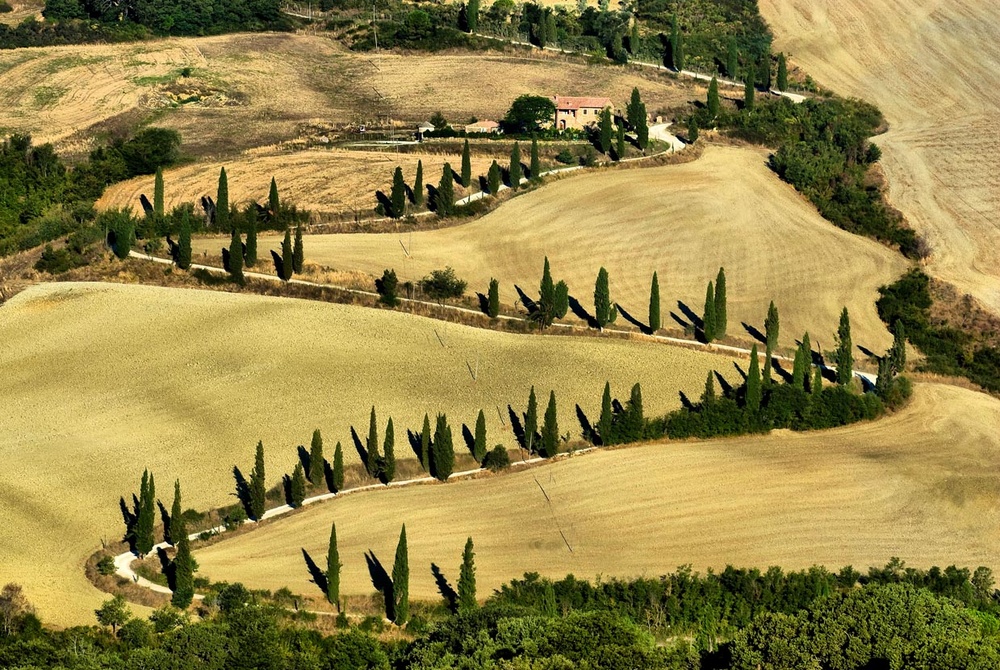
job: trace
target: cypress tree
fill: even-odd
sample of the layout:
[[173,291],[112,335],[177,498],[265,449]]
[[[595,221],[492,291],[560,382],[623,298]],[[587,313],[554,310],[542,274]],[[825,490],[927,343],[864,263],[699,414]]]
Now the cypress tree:
[[243,269],[243,246],[241,238],[237,230],[233,227],[229,251],[229,268],[230,274],[234,280],[241,284],[244,282]]
[[153,214],[159,222],[164,216],[164,185],[162,168],[157,167],[154,180]]
[[569,307],[569,301],[568,286],[565,281],[561,280],[555,286],[554,294],[553,311],[552,313],[555,318],[563,318],[567,314]]
[[378,436],[375,407],[373,406],[371,410],[369,431],[366,443],[367,456],[366,469],[369,476],[374,478],[378,477],[379,472],[378,463],[379,459],[378,440]]
[[810,337],[808,332],[806,332],[803,337],[802,341],[800,345],[803,351],[803,361],[805,368],[806,382],[811,381],[810,372],[812,364],[812,353]]
[[726,286],[726,278],[724,268],[720,267],[715,284],[715,294],[714,298],[715,310],[715,326],[717,338],[723,338],[727,333],[727,309]]
[[822,390],[823,375],[821,366],[817,365],[814,369],[814,374],[811,389],[812,394],[819,394]]
[[617,160],[621,160],[625,154],[625,131],[624,124],[618,124],[616,128],[616,148]]
[[713,75],[712,79],[709,85],[707,99],[707,109],[712,119],[717,117],[721,106],[720,101],[717,78]]
[[481,409],[478,415],[475,430],[473,449],[473,456],[477,463],[481,463],[486,455],[487,443],[486,423],[484,411]]
[[527,410],[525,417],[524,431],[528,449],[532,452],[537,450],[538,446],[535,442],[535,437],[538,431],[537,408],[537,401],[533,384],[530,390]]
[[392,185],[390,195],[391,211],[387,214],[393,218],[401,218],[405,215],[406,193],[406,188],[401,167],[397,166],[394,171]]
[[190,268],[192,258],[191,237],[191,230],[190,221],[186,210],[182,215],[179,238],[177,264],[180,269],[187,270]]
[[323,483],[325,475],[324,470],[323,444],[320,429],[315,429],[312,436],[309,461],[309,480],[314,486],[318,486]]
[[853,376],[853,347],[852,343],[850,321],[848,311],[846,307],[844,307],[840,318],[840,322],[837,333],[837,349],[836,353],[837,367],[837,380],[840,385],[845,385],[849,384]]
[[224,167],[221,167],[217,190],[216,207],[215,222],[219,230],[223,231],[230,228],[230,216],[227,174]]
[[273,217],[279,217],[281,210],[280,200],[275,178],[273,176],[270,184],[268,201],[269,205],[269,209]]
[[550,399],[544,417],[544,421],[541,435],[542,437],[541,452],[544,457],[551,458],[555,456],[559,450],[559,438],[556,401],[554,391],[550,391]]
[[530,164],[529,168],[530,172],[530,178],[533,180],[539,180],[541,176],[541,170],[538,145],[537,138],[533,136],[532,140],[530,156]]
[[395,608],[395,614],[394,623],[401,626],[406,623],[409,617],[409,603],[408,599],[409,583],[408,552],[405,523],[403,524],[396,550],[391,579]]
[[292,279],[293,269],[293,257],[290,230],[286,228],[284,238],[282,244],[282,279],[286,281]]
[[595,285],[594,299],[595,309],[595,319],[600,330],[611,321],[611,303],[609,285],[609,278],[607,270],[601,266]]
[[419,208],[423,206],[425,199],[423,180],[423,173],[422,160],[418,160],[415,179],[413,189],[413,193],[414,197],[413,202],[415,207]]
[[334,459],[332,469],[332,475],[334,492],[339,492],[343,490],[344,482],[344,471],[342,447],[340,442],[338,441],[335,448]]
[[659,330],[661,326],[660,307],[661,307],[657,272],[654,271],[652,278],[650,293],[649,310],[649,330],[654,333]]
[[755,70],[753,66],[751,66],[748,71],[745,81],[744,102],[744,107],[747,111],[751,111],[754,107],[755,93]]
[[612,401],[610,389],[610,383],[606,382],[602,398],[601,413],[597,428],[597,432],[602,446],[609,446],[614,443],[613,434],[613,420]]
[[699,133],[699,128],[697,120],[694,116],[691,116],[688,121],[687,129],[688,135],[688,142],[692,144],[698,141]]
[[772,351],[776,349],[778,345],[779,327],[780,327],[778,311],[772,300],[769,306],[765,323],[766,343],[768,349]]
[[478,18],[480,6],[480,0],[468,0],[467,7],[467,22],[470,33],[474,33],[477,31],[478,23]]
[[735,38],[730,38],[727,48],[727,60],[726,73],[729,78],[734,81],[737,81],[738,73],[738,48]]
[[793,366],[792,385],[798,389],[805,389],[805,377],[807,369],[805,362],[805,357],[801,346],[796,348]]
[[250,515],[253,520],[257,521],[261,520],[265,511],[266,497],[264,454],[262,441],[259,441],[256,448],[255,459],[255,464],[251,474],[249,485],[250,501]]
[[705,387],[701,399],[702,406],[711,406],[715,401],[714,372],[710,371],[707,374]]
[[302,228],[300,224],[296,228],[294,243],[293,262],[293,271],[297,274],[301,274],[304,266],[304,250]]
[[501,171],[498,163],[494,160],[489,168],[487,178],[488,188],[491,195],[495,195],[499,192],[501,184]]
[[606,107],[601,113],[599,123],[599,143],[601,152],[605,154],[609,153],[612,146],[613,131],[611,111]]
[[890,370],[890,374],[898,374],[902,372],[905,367],[906,361],[906,338],[904,325],[901,320],[897,320],[894,326],[893,331],[894,338],[892,347],[889,352]]
[[461,180],[463,187],[467,188],[471,185],[472,173],[470,146],[468,141],[466,138],[463,148],[461,162]]
[[337,605],[339,612],[340,606],[339,596],[340,588],[340,572],[342,565],[339,558],[339,551],[338,547],[335,522],[331,524],[331,531],[328,548],[327,565],[326,575],[327,581],[327,589],[326,596],[329,603]]
[[139,555],[144,556],[150,552],[155,542],[154,534],[155,512],[155,486],[153,477],[148,470],[144,470],[140,488],[138,516],[135,528],[136,548]]
[[135,243],[135,227],[131,215],[127,220],[119,225],[115,230],[115,234],[116,238],[113,250],[116,257],[122,260],[128,258],[132,248]]
[[193,576],[194,564],[190,549],[190,543],[185,534],[178,542],[176,555],[173,561],[175,582],[174,589],[171,599],[171,604],[179,609],[186,609],[192,602],[194,593]]
[[472,537],[469,537],[465,545],[461,569],[457,587],[458,599],[457,607],[459,612],[466,612],[474,610],[479,607],[476,597],[476,583],[474,559],[474,546]]
[[543,270],[543,275],[540,283],[539,294],[538,309],[541,322],[543,326],[547,326],[551,324],[554,316],[555,296],[555,286],[551,274],[549,261],[546,255],[544,259]]
[[186,535],[186,525],[183,516],[180,485],[179,480],[175,480],[174,496],[170,515],[168,528],[166,529],[167,539],[172,545],[177,546],[181,538]]
[[675,70],[679,72],[684,69],[683,39],[678,26],[676,13],[672,18],[671,39],[670,37],[672,64]]
[[454,462],[454,453],[451,428],[448,424],[446,415],[440,413],[437,418],[437,423],[431,450],[431,469],[435,477],[442,481],[446,481],[453,472]]
[[509,168],[510,186],[515,190],[520,187],[522,176],[522,170],[519,143],[515,142],[511,151],[510,164]]
[[639,103],[638,121],[636,128],[636,138],[639,149],[644,152],[648,145],[648,119],[645,103]]
[[772,363],[773,353],[769,343],[765,348],[765,361],[762,378],[763,386],[765,388],[770,388],[772,381]]
[[788,83],[787,78],[787,65],[784,53],[780,53],[778,57],[777,78],[777,88],[779,91],[783,91],[787,90]]
[[256,206],[252,204],[246,209],[247,219],[247,234],[245,256],[245,263],[246,267],[254,267],[257,263],[257,230],[258,226]]
[[394,428],[391,416],[388,421],[384,441],[383,454],[384,460],[383,475],[386,482],[393,481],[396,471],[396,464],[394,452]]
[[707,288],[703,317],[703,332],[706,342],[711,342],[716,339],[716,313],[713,283],[710,281]]
[[495,278],[491,278],[488,291],[488,316],[491,318],[498,318],[500,306],[499,299],[499,282]]
[[757,344],[754,344],[751,351],[751,357],[748,375],[746,385],[746,408],[752,413],[756,413],[760,408],[762,392],[761,383],[761,377]]
[[452,213],[454,206],[454,180],[450,164],[445,163],[443,167],[442,175],[435,198],[435,204],[436,210],[439,216],[446,217]]
[[632,442],[640,440],[644,437],[645,427],[645,423],[640,383],[636,383],[632,388],[630,398],[626,410],[626,429],[625,442]]
[[291,507],[296,508],[300,507],[304,503],[306,492],[306,480],[303,468],[301,463],[296,463],[291,480],[290,489],[290,499],[289,503]]
[[639,123],[639,111],[641,103],[641,99],[639,91],[637,87],[634,87],[629,102],[626,107],[626,118],[627,122],[631,128],[636,129]]
[[429,416],[425,413],[423,425],[421,433],[421,448],[420,459],[422,467],[424,471],[430,473],[431,438]]

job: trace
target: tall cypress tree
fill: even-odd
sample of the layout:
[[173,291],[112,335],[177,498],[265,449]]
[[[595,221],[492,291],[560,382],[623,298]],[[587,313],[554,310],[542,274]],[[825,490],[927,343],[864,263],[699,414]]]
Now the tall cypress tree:
[[599,123],[599,143],[601,152],[605,154],[609,153],[612,146],[613,132],[614,132],[611,112],[609,108],[605,108],[601,113]]
[[173,561],[175,583],[171,600],[171,604],[179,609],[186,609],[192,602],[194,593],[193,574],[194,564],[190,549],[190,543],[185,534],[178,542],[176,555]]
[[175,480],[174,496],[169,520],[169,524],[165,534],[169,536],[166,538],[172,545],[177,546],[181,538],[186,535],[186,524],[183,516],[180,485],[179,480]]
[[670,43],[671,47],[671,55],[673,68],[679,72],[684,69],[683,38],[679,28],[676,13],[672,18]]
[[495,159],[489,168],[487,176],[487,181],[489,192],[492,196],[498,194],[501,186],[501,170],[499,165]]
[[527,410],[525,417],[524,429],[526,445],[531,452],[536,451],[538,448],[535,438],[538,431],[538,426],[537,401],[534,387],[532,384],[529,395]]
[[796,349],[793,365],[792,386],[798,389],[805,389],[807,369],[804,352],[800,344]]
[[243,244],[238,231],[233,227],[229,250],[229,270],[230,274],[235,281],[242,284],[244,280],[243,269]]
[[394,171],[390,196],[391,211],[386,214],[393,218],[401,218],[405,215],[406,193],[406,188],[401,167],[397,166]]
[[719,94],[717,78],[713,75],[712,79],[709,85],[707,97],[707,109],[712,119],[717,117],[721,106]]
[[772,364],[773,352],[769,344],[765,348],[765,362],[762,377],[762,383],[764,388],[769,388],[772,383]]
[[339,492],[343,490],[344,482],[344,471],[342,447],[340,442],[338,441],[335,448],[334,459],[332,469],[332,475],[334,492]]
[[569,310],[569,299],[568,286],[565,281],[561,280],[555,284],[552,315],[556,318],[563,318]]
[[787,73],[787,65],[784,53],[779,53],[778,59],[777,76],[777,89],[780,91],[786,91],[788,86]]
[[746,408],[752,413],[758,412],[760,408],[762,393],[761,375],[758,354],[758,349],[757,344],[754,344],[751,351],[751,357],[748,375],[746,385]]
[[422,467],[425,472],[430,473],[431,439],[431,433],[429,420],[429,416],[425,413],[421,434],[421,447],[420,460]]
[[278,189],[275,178],[272,175],[272,178],[269,189],[269,193],[268,204],[272,217],[279,218],[281,213],[281,206]]
[[327,581],[327,587],[326,596],[329,603],[337,605],[338,611],[340,610],[340,602],[339,598],[340,590],[340,573],[342,565],[339,558],[339,552],[336,531],[336,527],[335,522],[331,524],[331,531],[328,548],[326,577]]
[[822,384],[823,380],[822,367],[818,364],[814,369],[814,374],[812,382],[811,389],[810,389],[813,394],[819,394],[822,390]]
[[716,396],[714,382],[715,375],[713,371],[708,371],[705,386],[701,399],[702,405],[706,407],[712,405],[715,401]]
[[454,179],[450,164],[445,163],[442,171],[442,175],[435,198],[435,205],[437,214],[442,217],[448,216],[453,213],[454,205]]
[[265,511],[266,499],[265,467],[264,460],[264,451],[262,441],[259,441],[256,448],[255,459],[255,464],[251,474],[249,485],[250,501],[250,515],[253,520],[257,521],[261,520]]
[[549,402],[544,417],[544,421],[541,436],[542,436],[541,453],[545,458],[552,458],[559,452],[559,433],[558,429],[556,399],[554,391],[550,391],[550,395]]
[[480,7],[480,0],[468,0],[466,12],[467,14],[467,22],[470,33],[476,33],[478,26],[478,18]]
[[394,452],[394,428],[391,416],[388,421],[384,440],[383,453],[384,466],[382,474],[386,482],[390,482],[394,479],[396,471],[396,464]]
[[600,418],[597,427],[597,432],[602,446],[609,446],[614,444],[613,433],[613,418],[612,401],[610,389],[610,383],[606,382],[602,397],[602,401]]
[[530,178],[533,180],[539,180],[541,176],[541,170],[538,146],[537,137],[532,137],[530,157],[530,164],[529,168],[530,172]]
[[747,76],[745,80],[744,103],[744,107],[747,111],[751,111],[754,107],[755,95],[755,68],[751,65],[747,72]]
[[418,208],[422,207],[425,201],[424,187],[423,182],[423,173],[422,160],[418,160],[415,179],[413,189],[413,204]]
[[473,456],[477,463],[481,463],[486,455],[487,443],[486,423],[484,411],[481,409],[478,415],[475,428],[475,433],[473,447]]
[[221,167],[217,190],[215,221],[217,228],[222,231],[230,228],[230,212],[227,175],[224,167]]
[[451,476],[454,466],[454,452],[451,428],[448,424],[446,415],[440,413],[437,418],[437,423],[431,450],[431,470],[434,476],[444,482]]
[[403,524],[397,546],[391,579],[393,595],[395,602],[395,614],[394,623],[401,626],[409,620],[409,602],[408,598],[409,584],[408,551],[405,524]]
[[661,326],[660,303],[660,296],[657,272],[654,271],[652,278],[650,293],[649,310],[649,330],[654,333],[659,330]]
[[632,442],[640,440],[645,436],[645,422],[641,390],[641,385],[637,382],[632,388],[629,401],[628,401],[625,414],[625,429],[623,442]]
[[767,348],[773,352],[778,347],[778,341],[780,324],[778,311],[773,302],[771,300],[768,310],[767,316],[765,322],[765,328]]
[[290,230],[286,228],[284,238],[282,244],[282,279],[286,281],[292,279],[293,269],[293,257]]
[[637,87],[634,87],[629,102],[626,107],[626,119],[629,126],[633,129],[637,128],[639,120],[638,116],[639,112],[639,107],[642,103],[639,91]]
[[713,342],[716,338],[716,313],[713,283],[710,281],[707,288],[703,316],[703,332],[706,342]]
[[314,486],[318,486],[323,483],[325,477],[324,466],[323,443],[321,433],[319,429],[315,429],[312,436],[310,448],[309,467],[309,480]]
[[299,224],[296,228],[294,243],[293,262],[293,271],[297,274],[301,274],[304,266],[304,249],[302,228]]
[[246,210],[247,217],[247,234],[245,256],[245,263],[246,267],[254,267],[257,263],[257,240],[258,218],[256,206],[251,203]]
[[138,516],[135,528],[136,548],[139,555],[144,556],[150,552],[155,542],[154,534],[155,512],[155,486],[153,477],[148,470],[144,470],[140,488]]
[[543,275],[540,283],[539,294],[538,309],[541,325],[546,326],[551,325],[554,316],[555,298],[555,288],[551,273],[549,260],[546,255],[544,259],[543,270]]
[[806,389],[807,383],[811,381],[812,354],[810,337],[808,332],[806,332],[803,337],[800,346],[802,348],[803,354],[804,374],[805,378],[803,386],[803,389]]
[[904,325],[901,320],[897,320],[893,328],[893,344],[889,352],[890,374],[895,375],[900,373],[904,370],[906,362],[906,337]]
[[465,545],[457,588],[458,598],[457,606],[459,612],[468,612],[478,608],[478,603],[476,597],[476,583],[474,559],[474,546],[472,537],[469,537]]
[[499,299],[499,283],[497,279],[491,278],[488,291],[488,299],[487,303],[488,307],[487,311],[490,318],[498,318],[500,306]]
[[510,181],[510,186],[515,190],[519,188],[522,177],[522,171],[520,151],[518,142],[515,142],[511,151],[509,171]]
[[472,172],[470,146],[467,138],[464,143],[461,160],[461,180],[463,187],[468,188],[470,187],[472,179]]
[[164,185],[162,167],[157,167],[154,180],[154,188],[153,211],[154,215],[159,222],[164,216]]
[[191,236],[191,229],[189,217],[187,211],[183,212],[181,220],[178,247],[178,251],[177,264],[180,269],[187,270],[190,268],[192,259]]
[[715,321],[716,337],[721,338],[725,337],[727,333],[727,309],[726,286],[726,278],[724,268],[720,267],[717,277],[715,287]]
[[609,284],[609,276],[607,270],[602,266],[599,271],[595,286],[594,298],[595,310],[595,319],[600,330],[611,321],[611,311],[612,307],[611,302]]
[[301,463],[296,463],[291,480],[290,486],[289,505],[294,508],[301,507],[305,499],[306,491],[306,480],[303,467]]
[[735,38],[730,38],[727,47],[727,57],[726,74],[729,79],[733,81],[738,81],[738,48]]
[[840,385],[846,385],[850,383],[853,376],[853,348],[851,334],[850,320],[847,308],[844,306],[840,319],[837,335],[837,348],[836,352],[837,370],[837,380]]
[[371,409],[369,430],[366,442],[367,459],[365,464],[368,475],[374,478],[378,477],[379,472],[378,463],[379,460],[378,435],[375,406]]

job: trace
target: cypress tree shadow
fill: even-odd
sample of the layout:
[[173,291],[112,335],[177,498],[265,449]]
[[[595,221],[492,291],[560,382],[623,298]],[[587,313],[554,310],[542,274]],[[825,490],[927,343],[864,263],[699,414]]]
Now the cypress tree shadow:
[[229,248],[222,248],[222,257],[223,267],[226,272],[231,272],[230,258],[231,254]]
[[202,196],[200,202],[201,205],[206,215],[207,222],[207,226],[210,227],[214,224],[216,215],[216,205],[213,199],[209,196]]
[[871,359],[873,359],[876,361],[882,357],[862,345],[858,345],[858,349],[864,354]]
[[748,334],[762,344],[766,344],[767,342],[766,335],[759,330],[753,326],[748,324],[745,322],[741,322],[742,327],[746,330]]
[[511,179],[510,172],[509,168],[501,167],[500,171],[501,173],[501,183],[511,188],[512,184]]
[[293,506],[292,485],[292,478],[286,474],[282,478],[282,486],[285,503],[290,506]]
[[578,403],[575,407],[577,418],[581,427],[582,435],[583,439],[593,444],[597,444],[599,440],[595,430],[579,404]]
[[134,532],[138,517],[138,500],[133,493],[134,506],[133,511],[129,509],[124,497],[120,497],[120,508],[126,528],[126,532],[122,540],[128,543],[131,552],[137,553],[136,542],[136,538]]
[[404,189],[407,200],[412,204],[415,204],[416,199],[415,194],[411,186],[404,183]]
[[[728,382],[718,371],[712,371],[720,388],[720,392],[723,397],[732,397],[733,385]],[[738,366],[736,366],[738,371],[745,377],[746,377]]]
[[616,303],[616,305],[618,312],[624,319],[640,329],[643,334],[649,335],[653,334],[652,329],[647,325],[641,322],[624,309],[621,305]]
[[297,452],[299,460],[303,468],[306,473],[311,472],[311,457],[310,452],[302,445],[297,446]]
[[311,557],[305,548],[301,548],[302,554],[313,583],[322,591],[324,595],[327,593],[328,585],[328,580],[325,573]]
[[489,316],[489,301],[488,297],[482,293],[478,292],[476,294],[479,304],[480,309],[484,315]]
[[426,184],[427,196],[426,201],[429,210],[435,212],[438,210],[438,189],[434,186],[430,184]]
[[368,452],[361,440],[354,427],[352,425],[351,430],[352,440],[355,447],[363,464],[368,464]]
[[595,329],[599,329],[599,325],[595,317],[588,312],[574,296],[568,296],[568,303],[571,311],[579,318],[587,323],[588,327]]
[[474,448],[475,444],[475,440],[474,436],[472,432],[467,425],[463,423],[462,428],[462,435],[470,454],[475,454]]
[[[734,367],[737,371],[741,377],[744,382],[747,382],[748,374],[734,361],[733,363]],[[717,374],[718,377],[718,373]]]
[[145,214],[150,214],[154,212],[154,208],[153,206],[145,194],[140,194],[140,203],[142,207]]
[[683,407],[688,410],[693,411],[695,407],[686,394],[682,390],[679,393],[680,400]]
[[823,378],[832,383],[837,383],[838,381],[837,371],[834,369],[823,365],[822,370],[822,374]]
[[395,619],[395,605],[393,584],[388,574],[373,552],[370,549],[365,555],[367,565],[372,582],[374,588],[383,595],[385,604],[386,617],[393,622]]
[[386,215],[394,218],[398,215],[394,211],[390,198],[384,194],[381,190],[375,192],[375,195],[377,200],[382,207]]
[[272,249],[270,252],[276,273],[278,277],[284,277],[283,261],[279,253]]
[[462,181],[462,177],[460,171],[452,170],[451,172],[453,179],[454,183],[461,187],[465,187]]
[[160,562],[161,572],[167,577],[168,586],[172,591],[176,589],[176,569],[175,562],[169,558],[164,548],[158,546],[157,551],[157,556]]
[[323,466],[325,483],[329,492],[333,493],[337,493],[336,486],[335,486],[333,469],[328,460],[324,459],[324,464]]
[[861,383],[863,392],[867,393],[871,392],[875,390],[875,384],[868,379],[864,377],[857,377]]
[[488,178],[483,175],[478,176],[479,189],[481,192],[488,193],[489,191],[488,182]]
[[170,514],[161,501],[157,500],[157,506],[158,506],[164,530],[164,540],[173,543],[173,538],[169,538],[170,518]]
[[704,322],[702,318],[695,313],[691,308],[681,301],[677,301],[678,309],[687,317],[697,330],[703,330],[704,326]]
[[778,359],[772,357],[772,371],[778,375],[785,383],[791,383],[793,378],[792,374],[784,369]]
[[431,570],[436,585],[443,599],[448,610],[453,614],[457,613],[458,595],[454,588],[450,585],[438,566],[434,563],[431,563]]
[[525,430],[520,417],[509,404],[508,406],[508,411],[512,430],[516,440],[521,449],[527,449],[527,441],[525,433]]
[[686,332],[693,331],[695,327],[691,323],[682,319],[679,315],[672,311],[669,314],[680,326],[684,328]]
[[253,518],[253,513],[252,509],[250,488],[248,482],[238,467],[234,466],[233,473],[236,484],[236,490],[235,494],[245,511],[248,518]]
[[422,456],[421,449],[422,451],[422,436],[421,432],[417,432],[407,429],[407,439],[412,451],[419,462]]
[[174,263],[178,263],[180,253],[180,249],[179,244],[172,240],[171,236],[168,234],[166,238],[166,241],[171,259]]
[[520,300],[527,310],[529,315],[533,315],[538,309],[537,303],[531,298],[517,285],[515,285],[515,289],[518,294]]

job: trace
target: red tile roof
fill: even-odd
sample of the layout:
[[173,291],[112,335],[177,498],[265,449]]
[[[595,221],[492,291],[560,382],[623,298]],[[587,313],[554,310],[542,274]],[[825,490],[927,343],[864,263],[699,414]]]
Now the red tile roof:
[[603,109],[607,107],[613,106],[612,102],[609,98],[603,97],[583,97],[553,96],[553,102],[555,103],[557,110],[574,110],[584,108],[590,108]]

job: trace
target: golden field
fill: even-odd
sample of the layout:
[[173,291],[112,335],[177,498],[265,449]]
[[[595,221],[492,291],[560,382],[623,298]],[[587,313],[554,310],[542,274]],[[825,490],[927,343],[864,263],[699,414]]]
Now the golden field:
[[[610,380],[616,395],[626,398],[633,382],[642,381],[646,412],[653,416],[679,406],[678,391],[699,395],[708,370],[716,368],[732,380],[737,376],[731,358],[655,344],[600,339],[503,334],[387,311],[295,300],[143,286],[54,283],[32,287],[0,307],[0,396],[6,400],[0,422],[0,576],[20,582],[46,622],[61,624],[94,623],[92,611],[104,598],[83,576],[83,563],[103,539],[116,540],[123,531],[117,499],[136,490],[144,467],[155,473],[160,497],[169,505],[174,478],[181,479],[186,507],[201,509],[232,503],[232,465],[249,470],[258,438],[265,443],[270,486],[294,467],[297,444],[308,444],[313,428],[322,429],[330,459],[337,440],[344,442],[345,461],[357,462],[349,431],[351,424],[365,435],[371,405],[377,405],[382,430],[389,415],[394,418],[399,458],[410,453],[404,430],[418,429],[425,413],[448,412],[459,449],[461,422],[473,425],[480,407],[486,410],[490,443],[514,444],[513,435],[499,423],[497,408],[511,403],[522,410],[532,383],[544,397],[553,388],[560,400],[560,431],[580,434],[572,406],[578,401],[589,414],[598,411],[604,380]],[[474,382],[467,365],[479,371]]]
[[239,581],[256,588],[290,587],[294,592],[320,596],[303,563],[301,547],[324,566],[331,521],[336,522],[342,569],[341,594],[364,595],[373,592],[363,555],[369,549],[390,567],[401,523],[407,526],[411,597],[438,598],[429,564],[437,563],[454,584],[466,536],[474,537],[479,597],[529,570],[553,577],[659,576],[685,563],[700,571],[732,565],[793,568],[883,565],[894,555],[915,566],[947,565],[1000,567],[995,549],[1000,538],[1000,434],[1000,400],[966,390],[935,384],[918,384],[911,405],[894,416],[872,423],[809,434],[782,432],[756,438],[664,443],[586,454],[562,462],[497,477],[364,493],[321,504],[245,534],[196,551],[202,573],[216,580]]
[[[902,256],[875,242],[838,229],[820,217],[814,207],[766,168],[764,154],[753,150],[710,146],[698,161],[674,166],[601,172],[565,178],[510,201],[472,224],[418,233],[310,235],[305,240],[306,258],[342,270],[358,270],[381,276],[383,268],[394,267],[401,281],[419,279],[434,269],[450,265],[469,283],[469,291],[485,292],[492,276],[501,281],[501,300],[510,305],[517,299],[514,284],[536,295],[544,257],[549,256],[555,280],[566,279],[572,294],[591,311],[595,277],[602,264],[610,273],[612,298],[638,319],[646,321],[652,271],[658,271],[665,326],[675,326],[671,310],[683,318],[677,300],[701,315],[707,282],[714,279],[720,265],[727,270],[729,333],[746,337],[741,320],[760,329],[770,300],[774,300],[780,311],[782,342],[789,346],[808,329],[814,344],[826,351],[834,349],[833,337],[843,305],[850,309],[854,343],[880,352],[892,342],[874,308],[878,286],[890,283],[908,267]],[[195,252],[219,253],[220,239],[205,238],[194,241]],[[259,249],[280,248],[280,238],[261,236]]]

